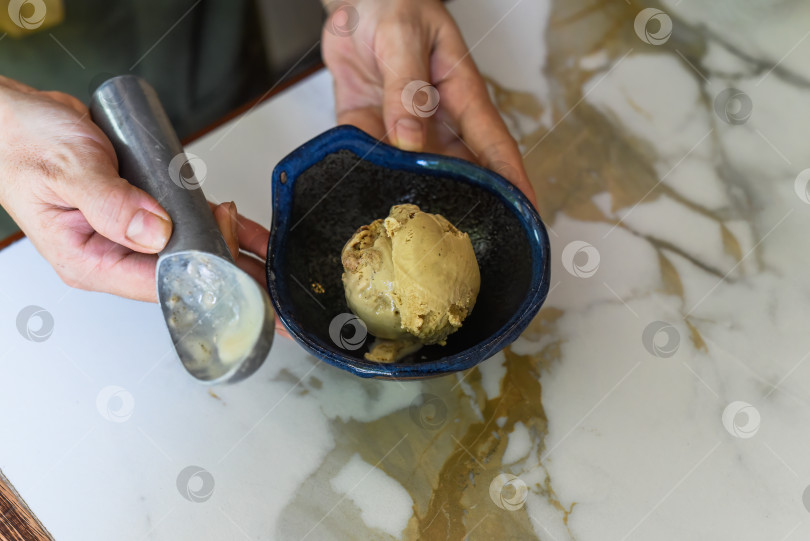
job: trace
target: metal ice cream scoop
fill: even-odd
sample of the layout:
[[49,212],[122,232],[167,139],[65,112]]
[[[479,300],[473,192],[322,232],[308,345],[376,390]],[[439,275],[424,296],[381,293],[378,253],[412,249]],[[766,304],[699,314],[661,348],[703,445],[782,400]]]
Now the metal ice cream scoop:
[[274,315],[267,292],[235,264],[177,136],[153,88],[137,76],[125,75],[106,80],[92,95],[90,107],[93,120],[111,140],[118,158],[120,176],[153,196],[169,214],[173,223],[172,236],[159,257],[156,269],[157,296],[178,356],[191,375],[205,383],[235,382],[252,374],[267,357],[274,337]]

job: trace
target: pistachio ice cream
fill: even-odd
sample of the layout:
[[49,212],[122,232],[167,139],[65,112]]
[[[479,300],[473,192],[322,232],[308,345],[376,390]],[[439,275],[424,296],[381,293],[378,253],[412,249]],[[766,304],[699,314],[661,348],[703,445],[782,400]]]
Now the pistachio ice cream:
[[480,288],[480,272],[469,236],[460,231],[441,215],[422,212],[416,204],[393,205],[388,216],[361,227],[345,245],[342,252],[343,281],[348,307],[364,321],[370,333],[379,339],[365,358],[382,362],[391,362],[413,351],[423,344],[445,344],[448,336],[459,329],[473,308]]

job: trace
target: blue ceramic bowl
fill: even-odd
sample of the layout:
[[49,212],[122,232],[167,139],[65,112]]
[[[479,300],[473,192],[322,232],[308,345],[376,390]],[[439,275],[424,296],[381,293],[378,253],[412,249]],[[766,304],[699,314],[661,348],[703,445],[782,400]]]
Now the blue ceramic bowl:
[[[322,134],[294,150],[275,167],[272,178],[273,214],[266,270],[270,296],[277,314],[294,339],[317,358],[362,377],[389,379],[417,379],[461,371],[478,364],[514,341],[537,313],[548,293],[550,268],[548,235],[537,211],[520,191],[496,173],[459,159],[430,154],[405,152],[383,143],[352,126],[339,126]],[[481,288],[475,307],[459,331],[449,336],[446,346],[426,346],[408,358],[393,364],[374,363],[363,359],[373,339],[351,320],[341,281],[341,249],[359,227],[387,215],[392,205],[413,202],[426,212],[439,213],[471,237],[481,272]]]

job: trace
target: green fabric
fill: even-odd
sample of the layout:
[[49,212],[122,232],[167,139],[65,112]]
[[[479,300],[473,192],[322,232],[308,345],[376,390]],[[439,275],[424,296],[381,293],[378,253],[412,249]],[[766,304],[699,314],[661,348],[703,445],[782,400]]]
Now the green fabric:
[[[20,38],[5,37],[0,43],[0,73],[39,89],[59,90],[73,95],[87,103],[92,91],[100,82],[113,75],[132,73],[142,76],[155,87],[181,138],[205,127],[250,98],[254,89],[266,87],[268,78],[266,65],[255,44],[259,37],[253,3],[249,0],[65,0],[65,20],[60,24]],[[8,17],[6,9],[0,9],[0,16]]]
[[9,236],[19,230],[16,224],[0,206],[0,241],[1,241]]

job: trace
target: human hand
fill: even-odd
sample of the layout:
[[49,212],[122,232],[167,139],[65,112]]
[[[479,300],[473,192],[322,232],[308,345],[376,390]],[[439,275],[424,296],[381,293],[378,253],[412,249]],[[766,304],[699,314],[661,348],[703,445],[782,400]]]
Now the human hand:
[[43,257],[48,260],[65,283],[76,288],[107,292],[139,300],[155,300],[154,270],[156,255],[165,245],[172,231],[172,225],[168,215],[150,195],[128,183],[118,175],[116,155],[110,141],[90,119],[88,109],[77,99],[64,93],[39,91],[5,77],[0,78],[0,203],[26,234]]
[[[490,98],[486,86],[471,57],[458,28],[449,13],[439,0],[350,0],[327,3],[333,10],[322,32],[322,55],[333,76],[338,123],[355,125],[372,135],[406,150],[435,152],[475,161],[499,173],[518,187],[536,206],[536,198],[522,162],[520,151]],[[429,82],[438,94],[429,87],[413,94],[421,85],[413,81]]]
[[[125,297],[152,302],[156,300],[155,275],[156,254],[164,247],[172,231],[169,216],[153,197],[119,177],[117,159],[111,142],[91,120],[87,108],[75,98],[59,92],[42,92],[7,78],[0,78],[0,202],[65,282],[72,287],[111,293]],[[267,230],[249,220],[242,228],[233,202],[211,206],[215,217],[236,262],[265,288],[263,265],[244,253],[240,258],[239,245],[241,231],[244,252],[266,258]]]
[[[238,266],[254,279],[265,290],[267,286],[265,271],[265,265],[269,240],[269,231],[259,224],[239,214],[233,202],[216,205],[209,202],[210,207],[221,230],[234,260]],[[290,339],[290,335],[276,315],[275,322],[275,328],[278,333]]]

